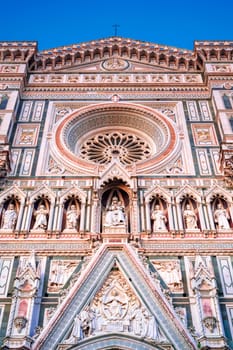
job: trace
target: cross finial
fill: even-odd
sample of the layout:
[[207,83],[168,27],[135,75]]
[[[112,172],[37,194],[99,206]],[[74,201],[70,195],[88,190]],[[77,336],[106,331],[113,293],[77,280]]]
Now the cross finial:
[[117,36],[117,28],[121,26],[117,24],[114,24],[113,27],[115,28],[114,35],[115,36]]

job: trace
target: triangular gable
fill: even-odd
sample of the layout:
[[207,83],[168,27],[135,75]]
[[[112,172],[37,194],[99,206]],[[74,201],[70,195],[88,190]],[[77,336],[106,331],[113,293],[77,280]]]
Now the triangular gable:
[[[151,70],[159,71],[164,70],[169,72],[183,70],[185,66],[193,71],[197,68],[198,64],[196,58],[195,52],[189,50],[160,45],[153,43],[117,37],[111,37],[105,39],[55,48],[39,52],[32,63],[30,69],[33,71],[43,71],[49,68],[50,72],[61,71],[71,71],[77,67],[96,70],[96,66],[102,60],[104,65],[104,61],[119,59],[123,63],[118,67],[113,66],[114,70],[122,71],[129,66],[133,66],[136,61],[135,71],[141,67],[147,67]],[[144,72],[146,68],[141,68]],[[133,63],[128,65],[129,61]],[[123,62],[125,60],[125,66]]]
[[[57,349],[59,343],[63,342],[69,335],[73,326],[75,317],[90,304],[105,283],[114,266],[118,266],[128,283],[131,289],[155,319],[162,333],[166,339],[165,341],[169,343],[177,350],[196,349],[195,343],[176,315],[173,309],[144,267],[135,251],[128,244],[103,244],[93,257],[82,274],[54,315],[47,326],[35,342],[33,346],[34,350],[49,350]],[[66,349],[73,347],[70,344]],[[112,332],[107,332],[108,337]],[[83,341],[89,342],[88,338]],[[117,332],[111,331],[115,334]]]
[[[62,73],[77,73],[81,72],[84,73],[96,73],[101,71],[106,74],[117,73],[157,73],[161,72],[162,73],[170,73],[176,71],[176,69],[172,69],[167,67],[162,67],[158,65],[148,63],[148,64],[144,63],[144,64],[134,60],[124,60],[120,57],[119,59],[128,63],[128,65],[126,68],[117,70],[118,69],[108,70],[103,68],[106,62],[107,62],[112,59],[108,59],[82,64],[74,64],[73,66],[67,67],[63,67],[60,69],[56,69],[56,71],[58,71]],[[137,78],[140,79],[140,77]]]

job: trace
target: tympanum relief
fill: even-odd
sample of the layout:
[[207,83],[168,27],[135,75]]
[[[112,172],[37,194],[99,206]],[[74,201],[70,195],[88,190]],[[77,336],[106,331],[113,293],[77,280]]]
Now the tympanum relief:
[[106,281],[103,286],[94,298],[92,302],[88,305],[75,317],[71,331],[68,338],[62,343],[69,344],[75,344],[85,338],[103,333],[104,334],[113,332],[128,333],[140,337],[149,339],[158,342],[166,340],[163,335],[154,315],[150,312],[130,288],[125,279],[121,274],[119,270],[113,270]]

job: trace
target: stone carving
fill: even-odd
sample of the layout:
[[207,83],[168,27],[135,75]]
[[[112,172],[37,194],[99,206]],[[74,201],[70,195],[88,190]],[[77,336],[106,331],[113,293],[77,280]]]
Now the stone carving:
[[69,278],[73,272],[77,265],[77,261],[73,260],[52,260],[51,265],[48,284],[48,292],[51,293],[55,293],[59,292],[61,288],[62,288]]
[[14,319],[14,323],[16,330],[17,328],[18,333],[21,333],[22,331],[26,326],[28,319],[23,316],[18,316]]
[[43,327],[45,327],[48,323],[54,314],[56,310],[56,307],[51,307],[53,306],[46,308],[45,307],[44,316],[43,323]]
[[105,226],[109,226],[124,225],[125,223],[125,218],[124,207],[118,197],[114,196],[112,199],[112,201],[111,205],[107,208],[107,212],[105,218]]
[[7,229],[14,230],[16,224],[17,218],[17,213],[15,209],[15,205],[12,203],[10,203],[7,209],[3,214],[3,220],[2,229]]
[[176,313],[179,317],[183,324],[187,327],[187,315],[186,308],[184,307],[175,307],[175,311]]
[[228,220],[230,219],[229,215],[227,211],[220,202],[217,206],[216,210],[214,212],[214,220],[216,224],[218,229],[230,229],[229,221]]
[[48,211],[45,206],[46,205],[40,204],[38,208],[35,212],[34,215],[36,218],[35,223],[33,227],[34,230],[45,230],[47,227],[47,217],[49,212]]
[[37,75],[35,76],[34,77],[33,81],[38,83],[39,82],[45,82],[45,78],[47,77],[44,76]]
[[77,226],[79,217],[80,217],[80,213],[79,209],[77,209],[75,204],[73,204],[69,207],[71,208],[67,210],[66,215],[66,228],[68,229],[72,229],[77,230]]
[[207,317],[202,320],[204,325],[210,332],[210,333],[214,333],[214,332],[217,327],[217,319],[215,317],[211,316]]
[[69,83],[77,83],[79,80],[79,76],[75,75],[73,76],[69,76],[67,80]]
[[152,211],[151,216],[151,218],[153,222],[153,226],[152,228],[153,232],[155,232],[159,230],[166,230],[166,225],[167,219],[165,215],[164,214],[163,210],[161,210],[160,205],[155,205],[155,207]]
[[128,62],[125,60],[118,58],[112,58],[103,62],[103,68],[107,70],[123,70],[127,68],[128,66]]
[[94,335],[110,332],[123,332],[130,333],[136,336],[146,338],[155,341],[161,341],[165,340],[163,335],[154,316],[149,312],[137,297],[133,294],[125,280],[118,270],[113,270],[105,283],[102,288],[97,294],[91,304],[87,306],[75,317],[70,336],[62,343],[69,344],[77,344],[79,340]]
[[180,268],[180,264],[178,260],[170,260],[164,261],[158,260],[160,261],[153,261],[153,264],[160,275],[165,282],[168,287],[169,287],[170,291],[177,292],[182,292],[183,288],[182,277]]
[[186,208],[183,213],[183,216],[186,230],[187,229],[197,229],[197,217],[194,211],[192,210],[190,205],[188,204],[187,203]]

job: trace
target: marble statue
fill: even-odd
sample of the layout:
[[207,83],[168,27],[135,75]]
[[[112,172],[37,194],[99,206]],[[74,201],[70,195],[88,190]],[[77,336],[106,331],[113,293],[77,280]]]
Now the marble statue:
[[114,197],[113,196],[111,205],[107,208],[107,211],[105,219],[105,226],[112,226],[121,225],[125,224],[125,220],[124,207],[117,197]]
[[152,228],[153,232],[155,232],[159,230],[166,230],[166,224],[167,220],[166,217],[163,212],[160,208],[160,205],[155,205],[155,207],[151,214],[151,218],[153,222],[153,226]]
[[34,214],[36,218],[35,225],[34,223],[33,229],[37,230],[39,229],[43,229],[43,230],[47,228],[47,218],[48,212],[44,205],[41,204],[37,210],[36,210]]
[[186,208],[183,213],[183,216],[186,230],[187,229],[197,229],[197,217],[194,211],[192,210],[190,205],[188,204],[187,203]]
[[219,230],[220,229],[230,229],[229,221],[228,221],[230,217],[229,216],[226,209],[224,208],[223,207],[221,203],[220,202],[217,206],[217,208],[214,212],[214,220]]
[[79,340],[83,339],[83,338],[88,336],[91,335],[92,331],[93,331],[92,326],[93,322],[92,321],[92,312],[88,309],[84,309],[75,317],[71,334],[69,338],[64,341],[65,344],[77,344]]
[[17,213],[15,209],[15,207],[13,203],[10,203],[6,211],[4,212],[3,217],[3,221],[2,228],[4,229],[8,229],[12,230],[16,227],[15,226],[17,219]]
[[77,225],[80,214],[78,208],[77,210],[76,205],[72,204],[69,210],[67,210],[66,217],[66,228],[69,229],[77,229]]

